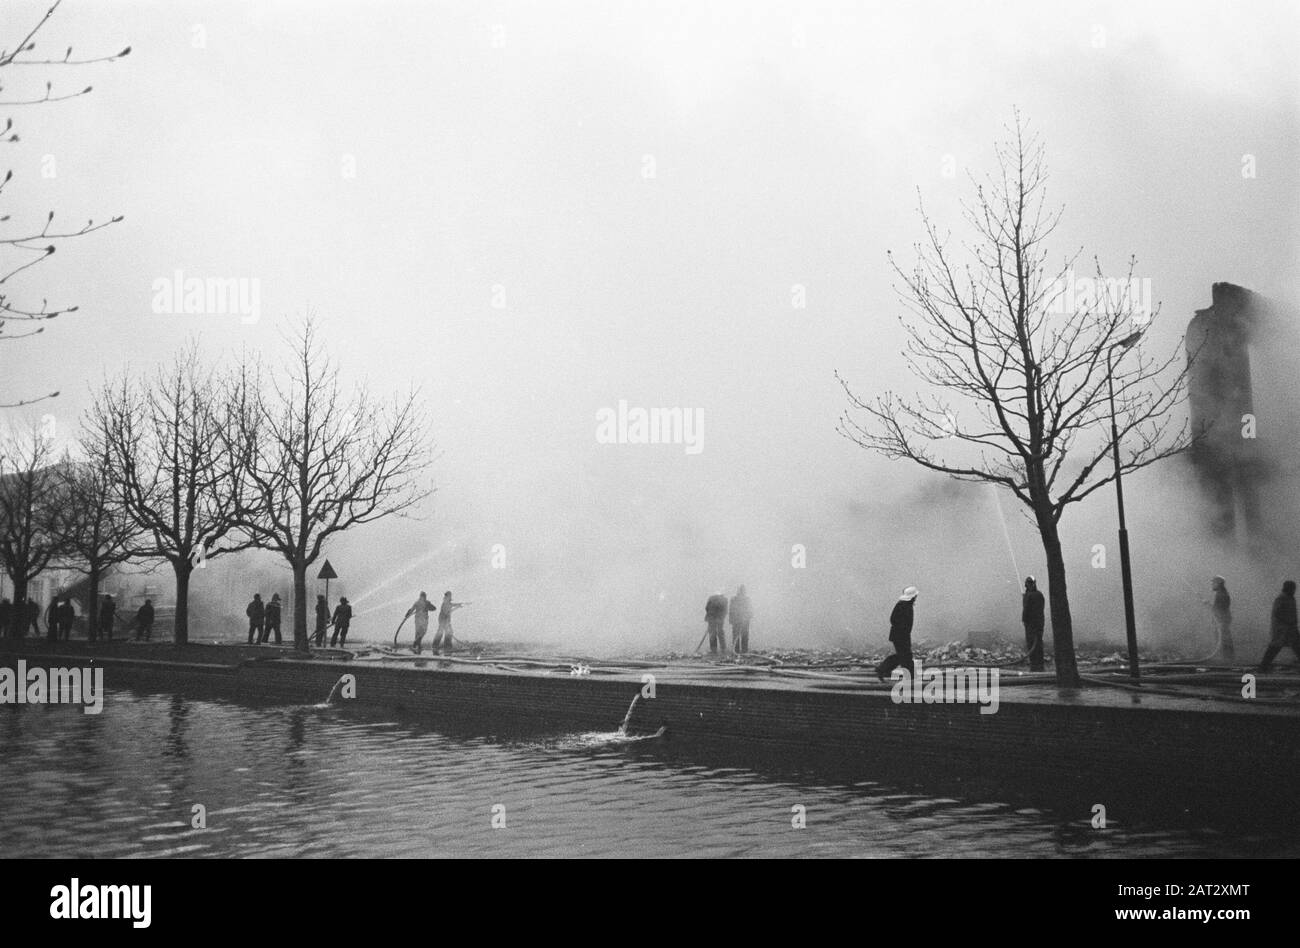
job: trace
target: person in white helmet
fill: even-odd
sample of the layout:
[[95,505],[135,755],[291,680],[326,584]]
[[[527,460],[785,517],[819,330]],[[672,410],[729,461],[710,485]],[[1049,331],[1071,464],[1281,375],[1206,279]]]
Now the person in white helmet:
[[1226,587],[1226,580],[1220,576],[1214,576],[1212,580],[1212,592],[1213,598],[1211,604],[1212,614],[1217,628],[1219,639],[1218,657],[1231,664],[1235,658],[1234,646],[1231,631],[1232,620],[1231,609],[1231,598]]
[[439,609],[437,630],[432,645],[432,651],[439,654],[444,645],[448,654],[452,653],[453,641],[452,616],[453,611],[469,604],[465,602],[453,602],[451,591],[446,591]]
[[914,617],[914,603],[920,593],[915,586],[907,586],[891,611],[889,641],[894,645],[895,653],[887,657],[876,669],[878,679],[884,681],[891,675],[895,668],[902,667],[910,677],[915,672],[911,647],[911,635]]

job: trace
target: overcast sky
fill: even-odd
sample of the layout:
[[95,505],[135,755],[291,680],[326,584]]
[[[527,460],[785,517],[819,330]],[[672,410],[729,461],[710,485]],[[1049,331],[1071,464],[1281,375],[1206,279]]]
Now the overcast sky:
[[[400,598],[457,583],[487,626],[530,615],[538,627],[679,643],[701,625],[704,595],[748,580],[760,615],[793,628],[805,620],[877,633],[897,586],[935,587],[945,553],[898,551],[906,534],[935,526],[881,513],[938,488],[917,470],[870,457],[834,433],[844,403],[836,368],[865,393],[911,386],[896,354],[904,342],[885,251],[910,259],[918,187],[937,220],[958,227],[957,202],[992,165],[992,144],[1016,106],[1047,143],[1053,197],[1066,206],[1055,255],[1081,247],[1117,273],[1132,253],[1163,309],[1148,345],[1170,349],[1217,279],[1292,298],[1300,259],[1300,16],[1294,3],[615,3],[156,3],[67,0],[41,36],[43,49],[93,54],[134,47],[124,61],[49,76],[71,88],[93,81],[91,97],[16,113],[24,140],[7,154],[16,174],[6,211],[39,222],[50,208],[67,221],[124,214],[123,224],[66,245],[12,289],[83,307],[36,339],[4,349],[3,385],[9,398],[58,387],[64,395],[44,408],[68,431],[102,374],[153,365],[196,333],[213,356],[251,346],[273,356],[282,333],[313,308],[346,371],[382,392],[420,384],[435,425],[438,495],[424,524],[374,528],[331,556],[355,595],[416,556],[432,556],[430,570],[395,588]],[[699,411],[704,450],[596,443],[596,412],[619,402]],[[258,280],[261,316],[154,314],[154,282],[174,274]],[[970,524],[986,582],[1008,583],[1014,575],[991,496]],[[18,0],[3,11],[5,36],[38,19],[46,5]],[[1035,541],[1024,522],[1009,516],[1013,547],[1032,567]],[[810,573],[791,573],[791,545],[807,546]],[[1094,520],[1110,536],[1110,499],[1098,497]],[[495,543],[506,547],[509,569],[490,572]]]

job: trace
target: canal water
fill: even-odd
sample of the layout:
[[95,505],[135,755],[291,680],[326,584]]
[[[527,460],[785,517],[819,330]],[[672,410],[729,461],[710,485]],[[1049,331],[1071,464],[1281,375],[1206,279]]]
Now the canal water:
[[772,759],[759,748],[683,749],[668,738],[624,742],[613,720],[608,734],[443,733],[426,723],[347,706],[260,705],[110,690],[102,714],[90,716],[71,706],[0,706],[0,787],[0,857],[282,856],[289,857],[773,856],[924,857],[997,856],[1300,856],[1294,824],[1241,823],[1239,809],[1193,814],[1174,804],[1132,810],[1113,799],[1104,829],[1096,827],[1088,798],[1071,799],[1067,788],[1037,790],[920,779],[881,778],[832,763]]

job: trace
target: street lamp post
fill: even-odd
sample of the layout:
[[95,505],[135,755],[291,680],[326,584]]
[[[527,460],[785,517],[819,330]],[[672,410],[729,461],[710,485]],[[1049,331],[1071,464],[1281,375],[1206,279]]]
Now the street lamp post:
[[1116,348],[1127,349],[1137,342],[1142,334],[1140,330],[1107,347],[1107,378],[1112,434],[1112,446],[1118,510],[1120,555],[1130,675],[1135,682],[1140,680],[1130,556],[1125,514],[1113,380],[1112,354]]

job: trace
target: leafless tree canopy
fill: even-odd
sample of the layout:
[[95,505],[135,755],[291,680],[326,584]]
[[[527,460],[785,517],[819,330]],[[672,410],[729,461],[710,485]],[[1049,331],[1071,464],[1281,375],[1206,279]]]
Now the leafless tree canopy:
[[92,439],[83,443],[84,458],[78,460],[66,455],[60,467],[56,486],[60,499],[57,524],[67,565],[87,576],[89,581],[89,603],[88,628],[91,641],[107,630],[99,629],[99,584],[110,568],[140,554],[134,543],[142,533],[125,506],[123,493],[113,478],[112,449],[109,443]]
[[[1107,281],[1096,261],[1091,292],[1067,303],[1061,299],[1080,253],[1067,258],[1058,269],[1049,269],[1047,243],[1062,215],[1047,205],[1044,148],[1018,117],[997,151],[999,173],[976,185],[975,201],[962,204],[974,238],[957,249],[920,206],[925,239],[915,245],[916,264],[908,271],[889,258],[902,284],[896,288],[908,311],[902,320],[908,340],[905,358],[925,393],[910,397],[888,392],[873,398],[860,398],[841,377],[851,407],[840,420],[840,432],[862,447],[964,480],[991,482],[1012,492],[1030,510],[1047,552],[1058,675],[1071,684],[1076,679],[1064,572],[1057,527],[1063,511],[1114,480],[1111,446],[1119,440],[1122,472],[1137,470],[1185,449],[1188,429],[1173,430],[1186,375],[1179,344],[1165,357],[1152,357],[1134,338],[1156,314],[1140,309],[1132,259],[1124,279]],[[1115,434],[1109,430],[1111,384],[1115,403]]]
[[227,452],[243,459],[236,474],[245,481],[239,522],[257,546],[280,553],[295,571],[295,643],[306,646],[305,569],[319,558],[329,538],[347,529],[412,509],[432,492],[419,480],[431,457],[431,445],[414,391],[388,405],[375,400],[362,386],[345,392],[338,368],[321,346],[313,320],[307,319],[294,343],[292,361],[264,388],[261,367],[247,362],[232,382],[226,398],[235,419]]
[[[59,240],[86,235],[122,220],[120,215],[99,223],[92,219],[81,225],[61,226],[55,225],[55,212],[50,210],[42,223],[14,221],[7,211],[0,215],[0,341],[9,341],[42,332],[43,323],[60,315],[77,311],[76,305],[51,305],[48,300],[17,299],[9,291],[10,280],[52,255]],[[56,88],[54,80],[46,79],[40,93],[31,91],[29,74],[34,78],[45,72],[114,61],[130,54],[130,46],[114,54],[81,58],[69,46],[59,57],[37,53],[37,36],[53,17],[62,0],[56,0],[40,20],[15,43],[0,51],[0,106],[16,108],[29,107],[68,100],[89,94],[93,86]],[[9,116],[0,132],[0,142],[12,144],[20,140],[13,118]],[[0,184],[0,201],[10,198],[14,174],[9,168]],[[20,400],[0,407],[15,407],[59,395],[54,392],[40,397]]]
[[60,472],[56,466],[51,439],[37,431],[14,431],[0,442],[0,560],[14,585],[15,602],[26,601],[29,582],[50,566],[64,552],[59,519],[62,506],[57,489]]
[[[1049,272],[1047,241],[1060,220],[1061,210],[1048,210],[1043,145],[1017,122],[1012,140],[998,146],[1000,176],[978,187],[974,204],[964,204],[965,218],[975,231],[966,262],[958,262],[948,239],[921,208],[926,240],[916,245],[917,261],[909,273],[891,259],[912,318],[905,318],[908,366],[933,393],[909,398],[889,392],[874,399],[860,399],[844,384],[857,414],[845,413],[840,430],[862,446],[960,478],[999,483],[1035,512],[1045,503],[1056,521],[1068,504],[1080,501],[1115,478],[1108,461],[1110,449],[1107,358],[1113,346],[1148,324],[1151,315],[1138,312],[1132,259],[1123,279],[1108,281],[1094,260],[1094,285],[1118,287],[1118,293],[1100,292],[1070,313],[1053,312],[1080,253]],[[1187,428],[1171,433],[1175,407],[1184,396],[1184,369],[1177,346],[1166,357],[1154,358],[1141,346],[1114,352],[1113,382],[1123,471],[1137,470],[1187,447]]]
[[235,423],[213,369],[204,365],[193,343],[143,384],[127,376],[104,386],[88,422],[92,442],[105,445],[113,482],[120,492],[121,503],[142,534],[134,548],[137,555],[170,562],[177,577],[177,641],[185,642],[189,577],[200,556],[208,558],[249,548],[253,543],[239,528],[244,478],[238,473],[244,460],[228,452],[229,441],[222,435]]

